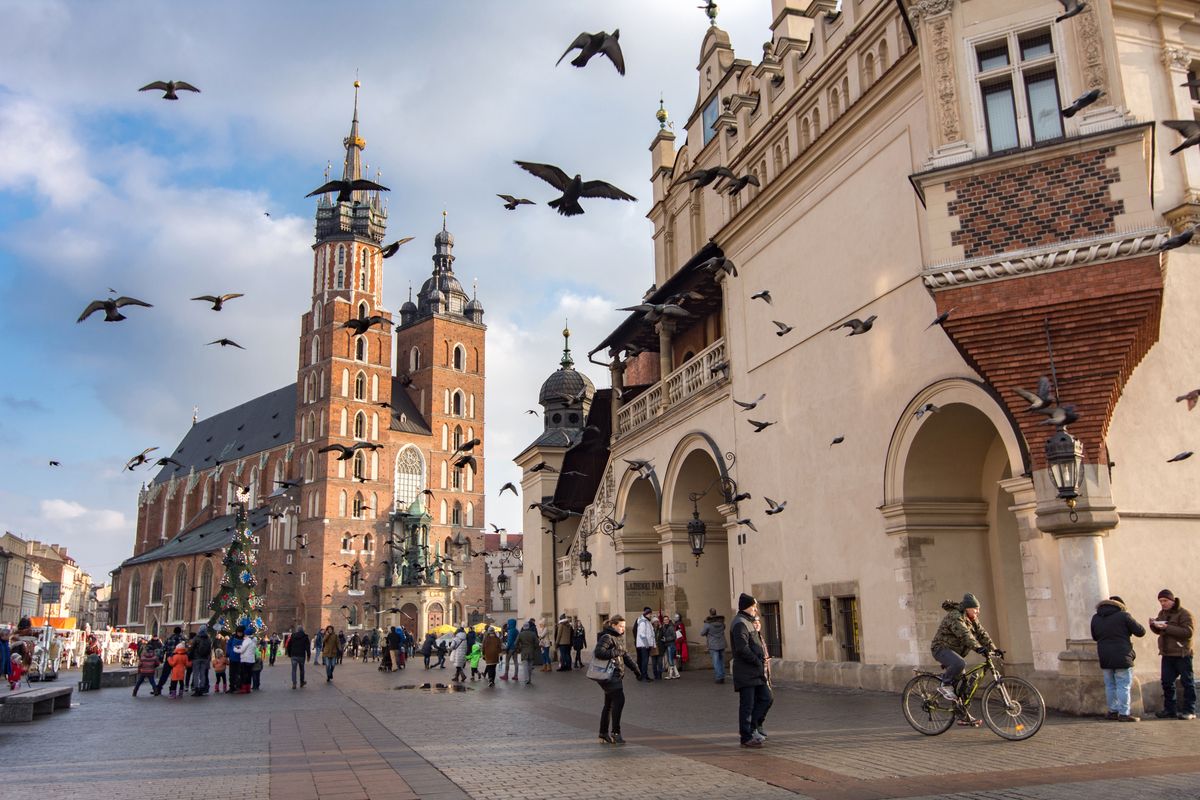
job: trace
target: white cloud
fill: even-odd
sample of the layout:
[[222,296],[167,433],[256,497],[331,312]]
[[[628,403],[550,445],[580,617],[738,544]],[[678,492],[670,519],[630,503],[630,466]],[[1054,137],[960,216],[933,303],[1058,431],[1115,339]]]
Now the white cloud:
[[40,504],[43,516],[46,520],[55,521],[74,519],[84,516],[88,510],[81,504],[73,501],[58,499],[42,500]]

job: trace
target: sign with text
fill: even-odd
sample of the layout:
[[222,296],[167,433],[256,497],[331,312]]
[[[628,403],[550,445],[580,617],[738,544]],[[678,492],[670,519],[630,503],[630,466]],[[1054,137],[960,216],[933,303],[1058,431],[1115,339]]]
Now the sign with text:
[[640,613],[643,608],[648,606],[657,611],[662,604],[664,582],[660,580],[651,580],[649,581],[626,581],[624,585],[625,602],[624,607],[628,613]]

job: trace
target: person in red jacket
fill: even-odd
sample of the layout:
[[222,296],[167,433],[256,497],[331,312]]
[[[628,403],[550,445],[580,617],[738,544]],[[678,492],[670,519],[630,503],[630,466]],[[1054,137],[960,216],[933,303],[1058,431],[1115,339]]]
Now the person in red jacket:
[[174,654],[167,659],[167,663],[170,668],[170,697],[179,698],[183,696],[186,684],[186,672],[192,663],[187,654],[187,646],[182,642],[176,645]]

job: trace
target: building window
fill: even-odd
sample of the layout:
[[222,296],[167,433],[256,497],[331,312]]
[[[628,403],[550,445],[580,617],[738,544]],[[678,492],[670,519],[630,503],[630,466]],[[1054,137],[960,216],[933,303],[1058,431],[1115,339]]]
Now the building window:
[[1200,78],[1200,65],[1194,63],[1187,71],[1187,83],[1192,84],[1189,88],[1189,95],[1194,103],[1200,103],[1200,83],[1197,83],[1197,79]]
[[1058,67],[1051,30],[1042,28],[1020,33],[1011,33],[1002,39],[990,41],[975,47],[975,63],[983,110],[983,123],[990,152],[1002,152],[1028,144],[1049,141],[1063,136],[1057,75]]
[[367,429],[366,426],[366,414],[360,411],[361,412],[356,413],[354,420],[354,438],[362,440],[366,438]]
[[150,604],[161,604],[163,592],[163,579],[162,568],[160,565],[156,570],[153,576],[150,591]]
[[365,505],[362,493],[356,492],[353,502],[352,511],[352,516],[355,518],[363,518],[364,516]]
[[366,338],[361,336],[356,338],[355,343],[355,359],[359,361],[366,361],[368,352]]
[[572,577],[572,563],[570,557],[560,557],[557,561],[557,581],[559,584],[570,582]]
[[352,552],[353,545],[352,542],[352,536],[349,532],[345,532],[342,538],[341,545],[341,552]]
[[134,622],[140,619],[140,610],[141,603],[140,599],[141,585],[140,574],[134,573],[130,583],[127,617],[127,621]]
[[825,597],[819,599],[821,631],[823,635],[829,636],[833,636],[833,621],[832,602],[831,598]]
[[702,115],[702,135],[703,145],[707,145],[712,139],[716,133],[714,126],[718,116],[719,100],[718,96],[714,95],[712,99],[704,109]]
[[464,442],[462,426],[456,425],[454,432],[453,441],[455,450],[458,450]]
[[451,524],[455,526],[462,526],[462,506],[460,502],[455,501],[452,510]]
[[340,266],[345,263],[345,249],[344,245],[339,245],[337,252],[337,264]]
[[465,348],[460,344],[455,346],[453,353],[453,367],[455,370],[462,371],[465,369]]
[[413,347],[410,352],[410,372],[415,372],[420,369],[421,359],[420,352],[417,347]]
[[857,662],[861,660],[861,635],[857,597],[853,596],[837,597],[837,606],[840,644],[844,655],[844,660],[850,662]]
[[759,615],[761,622],[761,635],[768,655],[773,658],[782,658],[782,631],[780,611],[780,604],[776,602],[764,602],[759,604]]
[[366,399],[366,377],[363,372],[359,372],[355,377],[354,388],[354,399],[362,401]]
[[374,552],[373,536],[369,533],[364,535],[363,545],[362,550],[365,552]]
[[186,566],[181,564],[176,571],[172,601],[171,619],[178,621],[184,620],[187,590],[188,590]]
[[336,271],[336,279],[335,288],[340,290],[344,288],[344,267],[339,266]]
[[350,590],[355,591],[361,590],[362,586],[362,577],[361,566],[357,563],[355,563],[350,572],[349,581],[348,585]]
[[456,416],[463,416],[464,411],[463,404],[463,394],[459,391],[455,391],[452,398],[453,399],[451,413]]
[[461,490],[462,486],[462,477],[463,469],[460,467],[455,467],[452,472],[452,488],[455,490]]
[[353,463],[353,478],[363,480],[366,478],[366,460],[363,451],[359,450],[354,454]]

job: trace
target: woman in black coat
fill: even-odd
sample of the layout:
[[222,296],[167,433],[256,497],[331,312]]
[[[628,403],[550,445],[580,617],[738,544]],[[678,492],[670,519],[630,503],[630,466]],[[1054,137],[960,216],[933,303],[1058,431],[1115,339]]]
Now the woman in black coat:
[[612,744],[625,744],[624,740],[620,732],[620,721],[625,700],[622,681],[626,665],[631,669],[637,678],[641,678],[636,662],[626,653],[625,640],[625,621],[623,616],[615,615],[608,620],[603,631],[597,639],[594,655],[595,659],[606,660],[611,659],[614,663],[612,677],[608,680],[599,683],[605,694],[605,701],[601,716],[599,738],[601,742]]
[[1120,721],[1135,722],[1140,718],[1130,715],[1132,669],[1135,657],[1131,636],[1143,637],[1146,629],[1128,613],[1120,597],[1115,596],[1100,602],[1091,622],[1092,637],[1097,643],[1099,660],[1104,676],[1108,709],[1107,719]]

